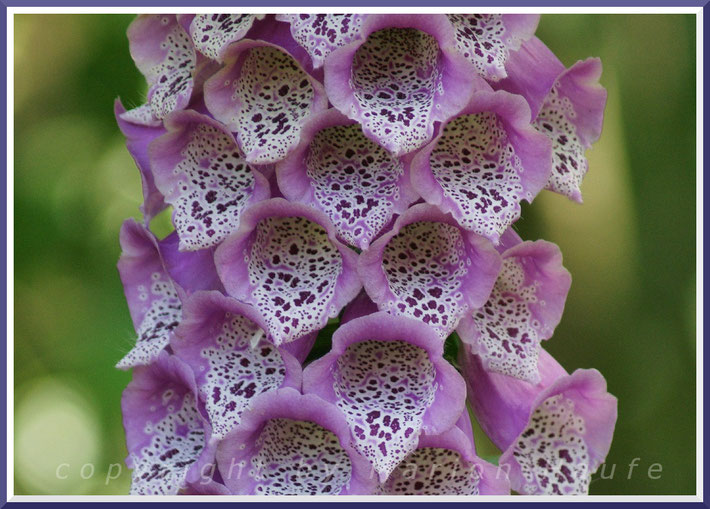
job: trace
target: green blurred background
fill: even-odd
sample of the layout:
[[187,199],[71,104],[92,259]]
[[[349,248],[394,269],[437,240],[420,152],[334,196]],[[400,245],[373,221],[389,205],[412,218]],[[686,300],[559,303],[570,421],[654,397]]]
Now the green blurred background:
[[[565,313],[554,337],[545,346],[569,369],[596,367],[606,376],[610,391],[619,398],[619,418],[605,473],[613,479],[592,478],[592,494],[691,494],[695,492],[695,334],[695,230],[696,226],[695,93],[695,16],[667,15],[543,15],[538,33],[567,66],[588,56],[601,56],[604,67],[602,81],[609,93],[603,137],[588,153],[591,168],[582,188],[585,202],[582,207],[547,191],[524,209],[519,225],[524,238],[543,238],[559,243],[574,280]],[[126,494],[131,476],[123,465],[125,449],[119,401],[130,374],[112,368],[135,338],[115,265],[119,255],[118,230],[124,217],[139,217],[140,179],[113,119],[112,102],[119,95],[127,107],[142,104],[146,85],[130,59],[125,31],[133,17],[118,15],[16,15],[15,20],[14,260],[15,494]],[[663,465],[659,479],[649,479],[648,468],[655,463]],[[639,465],[628,480],[628,465],[635,457]]]

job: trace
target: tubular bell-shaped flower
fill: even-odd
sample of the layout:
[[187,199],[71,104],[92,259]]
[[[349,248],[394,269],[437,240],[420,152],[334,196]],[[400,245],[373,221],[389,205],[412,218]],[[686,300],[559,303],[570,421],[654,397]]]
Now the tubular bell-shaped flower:
[[186,107],[192,94],[194,84],[193,79],[197,60],[194,47],[188,34],[179,23],[175,15],[151,15],[139,15],[128,28],[128,36],[131,55],[137,67],[145,77],[149,85],[148,98],[149,110],[145,107],[141,107],[130,116],[131,119],[152,123],[163,118],[171,112]]
[[370,474],[370,467],[366,460],[350,446],[350,433],[344,417],[337,407],[313,395],[302,395],[296,390],[285,388],[264,394],[255,400],[252,408],[243,414],[242,421],[218,446],[216,456],[220,473],[227,487],[236,494],[285,495],[323,495],[370,494],[374,490],[375,480]]
[[434,140],[416,154],[411,164],[412,183],[417,192],[428,202],[451,214],[463,228],[484,236],[497,243],[500,235],[520,216],[520,201],[524,199],[530,203],[549,180],[551,159],[550,142],[546,137],[536,131],[530,123],[530,110],[524,98],[502,91],[494,92],[489,89],[475,92],[467,106],[447,120]]
[[324,212],[331,219],[341,239],[351,245],[365,250],[370,243],[391,220],[394,214],[401,214],[417,197],[409,182],[409,176],[402,161],[365,136],[360,126],[333,108],[313,116],[303,129],[300,143],[288,157],[277,165],[277,175],[279,187],[287,199],[304,203]]
[[541,350],[539,363],[541,382],[535,385],[503,375],[486,371],[477,357],[462,349],[460,359],[469,388],[469,397],[478,421],[493,443],[504,451],[499,461],[500,468],[507,469],[513,490],[526,494],[546,494],[551,495],[584,494],[588,492],[590,477],[603,462],[609,450],[617,415],[617,399],[607,392],[605,380],[596,369],[579,369],[570,375],[545,350]]
[[402,461],[383,484],[380,489],[381,494],[390,495],[499,495],[510,494],[510,483],[505,472],[494,465],[477,457],[471,443],[466,435],[457,425],[438,435],[421,435],[416,449]]
[[533,38],[525,43],[518,52],[512,54],[508,65],[509,77],[500,83],[501,88],[523,95],[531,106],[534,126],[552,141],[552,170],[546,189],[562,194],[577,202],[582,202],[580,186],[589,166],[584,153],[600,137],[607,94],[605,89],[599,83],[602,69],[600,60],[596,58],[579,61],[567,69],[539,39]]
[[183,318],[171,342],[174,353],[193,369],[200,396],[204,402],[212,430],[210,442],[215,442],[222,438],[238,423],[243,412],[259,394],[282,387],[301,388],[301,368],[299,362],[290,354],[275,347],[265,336],[265,327],[259,314],[255,309],[217,292],[197,292],[186,302],[183,312]]
[[196,250],[214,246],[239,227],[241,215],[246,206],[270,197],[269,183],[261,173],[252,169],[242,157],[232,136],[220,123],[209,117],[193,111],[180,111],[172,114],[165,119],[167,133],[150,144],[150,160],[156,185],[165,197],[165,201],[174,207],[173,220],[180,239],[180,250]]
[[128,452],[126,463],[132,470],[131,494],[148,495],[174,495],[189,482],[197,482],[203,467],[214,460],[214,449],[207,446],[206,440],[209,433],[209,426],[200,414],[194,377],[190,368],[174,356],[163,351],[152,365],[135,368],[132,380],[123,393],[122,407]]
[[370,15],[363,22],[358,39],[332,52],[325,61],[325,86],[331,103],[346,116],[361,123],[365,134],[397,156],[410,152],[422,146],[431,139],[435,122],[444,120],[463,107],[475,89],[485,84],[467,60],[456,52],[452,27],[445,16],[390,15]]
[[311,114],[326,109],[328,100],[320,82],[307,73],[293,56],[282,47],[268,42],[245,39],[228,47],[224,53],[225,66],[204,84],[205,102],[210,113],[236,134],[236,140],[247,161],[256,164],[269,164],[283,159],[298,142],[302,126]]
[[505,244],[509,247],[502,252],[503,263],[493,290],[484,306],[466,314],[456,329],[462,341],[470,346],[472,353],[478,355],[485,369],[518,378],[534,384],[539,382],[538,361],[541,341],[550,338],[561,318],[571,281],[570,273],[562,266],[562,256],[558,246],[542,240],[523,242],[512,229],[505,233]]
[[351,431],[354,445],[372,464],[383,482],[407,454],[415,450],[420,433],[438,434],[452,427],[465,409],[465,383],[453,366],[443,359],[443,343],[429,328],[414,320],[380,312],[352,320],[340,327],[333,336],[332,348],[330,352],[307,367],[304,372],[303,393],[312,393],[336,405],[344,413]]
[[116,366],[124,370],[137,365],[148,364],[156,358],[169,342],[173,329],[177,326],[182,315],[182,306],[175,286],[164,265],[157,239],[144,227],[132,220],[127,220],[121,229],[120,240],[122,252],[118,267],[132,319],[138,336],[136,344]]
[[305,205],[290,203],[283,199],[275,198],[256,204],[245,211],[239,230],[220,245],[215,254],[217,270],[228,293],[235,298],[254,305],[263,316],[270,336],[276,345],[290,342],[324,327],[328,319],[336,316],[345,305],[356,296],[362,286],[356,272],[357,254],[336,239],[335,229],[324,214]]
[[221,290],[222,286],[217,275],[212,250],[205,250],[193,253],[182,253],[177,250],[177,236],[173,234],[160,241],[144,226],[132,220],[126,220],[122,227],[120,237],[122,253],[118,263],[118,267],[133,322],[138,336],[136,344],[116,366],[121,369],[151,363],[169,342],[173,331],[182,317],[182,300],[193,292],[201,290]]
[[484,238],[461,228],[451,216],[428,204],[420,204],[411,207],[396,220],[390,231],[378,238],[358,259],[358,271],[368,295],[378,305],[379,309],[397,315],[409,316],[427,324],[435,330],[443,340],[455,329],[460,318],[469,310],[481,307],[487,300],[500,269],[501,259],[492,244]]

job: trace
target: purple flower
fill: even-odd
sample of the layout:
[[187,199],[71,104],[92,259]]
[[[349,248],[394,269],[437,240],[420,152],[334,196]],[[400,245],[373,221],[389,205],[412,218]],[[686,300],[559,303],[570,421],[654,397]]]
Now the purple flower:
[[197,62],[195,51],[188,34],[178,21],[175,15],[139,15],[130,26],[127,33],[132,57],[138,68],[145,77],[149,85],[148,98],[149,111],[147,106],[134,110],[126,120],[137,120],[150,124],[163,118],[171,112],[186,107],[191,97],[194,85],[193,76]]
[[562,265],[562,256],[557,246],[543,240],[523,242],[511,229],[504,234],[501,246],[503,262],[497,280],[485,305],[465,315],[456,329],[462,340],[470,346],[471,352],[478,355],[485,369],[535,383],[540,381],[537,367],[541,340],[549,339],[560,320],[571,281],[570,275]]
[[225,66],[205,83],[205,100],[207,107],[214,118],[223,123],[232,131],[237,133],[236,139],[248,163],[267,164],[282,160],[298,142],[302,127],[310,115],[326,108],[328,100],[319,81],[308,74],[291,54],[280,46],[263,41],[245,40],[227,47],[224,53]]
[[490,81],[496,81],[507,76],[506,65],[510,52],[519,49],[522,42],[531,38],[534,34],[539,21],[539,15],[491,14],[448,14],[447,18],[455,29],[456,44],[458,51],[475,66],[476,70],[485,78]]
[[472,440],[457,425],[438,435],[421,435],[416,449],[403,460],[381,486],[380,493],[386,495],[510,495],[510,483],[506,474],[500,469],[476,456]]
[[171,342],[174,353],[193,369],[201,401],[204,401],[212,431],[210,442],[214,443],[225,436],[239,421],[242,413],[259,394],[282,387],[301,388],[301,365],[290,353],[279,349],[267,340],[263,321],[256,310],[215,291],[196,293],[187,301],[183,312],[184,316]]
[[355,448],[371,462],[381,481],[385,481],[389,475],[406,456],[416,448],[420,433],[435,434],[445,431],[453,426],[465,408],[465,383],[453,367],[442,358],[443,344],[434,332],[417,321],[380,312],[352,320],[340,327],[333,336],[332,349],[328,354],[309,365],[304,372],[303,393],[312,393],[336,405],[346,416]]
[[254,305],[263,316],[270,336],[276,345],[290,342],[324,327],[328,319],[336,316],[343,307],[356,296],[361,287],[356,271],[356,254],[338,241],[335,237],[335,231],[327,216],[305,205],[295,204],[276,198],[254,205],[244,213],[239,230],[220,245],[215,255],[217,270],[229,295]]
[[358,271],[368,295],[378,306],[380,310],[417,319],[433,328],[443,339],[455,329],[460,319],[468,310],[481,307],[487,299],[495,282],[501,263],[500,257],[490,242],[475,234],[461,229],[453,218],[431,205],[421,204],[411,207],[396,220],[390,231],[380,237],[359,258]]
[[122,227],[120,238],[122,252],[118,267],[132,319],[138,336],[136,344],[116,366],[122,369],[151,363],[169,343],[174,330],[182,319],[182,300],[194,291],[221,288],[212,257],[212,252],[208,250],[195,253],[179,253],[176,248],[176,236],[172,235],[159,242],[147,228],[131,220],[127,220]]
[[182,316],[182,306],[175,286],[164,265],[157,241],[147,229],[132,221],[125,221],[121,231],[121,241],[122,253],[118,266],[132,318],[138,336],[136,345],[116,366],[122,369],[127,369],[135,365],[148,364],[154,360],[169,342],[173,330],[178,324]]
[[588,169],[585,151],[600,137],[607,92],[599,83],[602,68],[599,59],[591,58],[576,63],[568,70],[538,38],[532,38],[523,45],[519,52],[512,54],[507,68],[509,73],[508,78],[499,84],[502,88],[525,97],[532,109],[533,125],[552,141],[552,171],[546,188],[564,195],[577,202],[582,202],[580,184]]
[[240,154],[234,139],[224,126],[208,116],[192,111],[174,112],[164,120],[168,132],[150,144],[150,162],[156,185],[167,203],[174,207],[173,220],[179,236],[181,250],[197,250],[217,245],[228,235],[238,229],[242,212],[248,205],[270,197],[269,183],[263,175],[251,167]]
[[342,240],[348,244],[365,250],[372,241],[392,219],[393,214],[402,213],[417,197],[409,182],[409,175],[402,161],[365,136],[360,125],[333,109],[312,116],[302,131],[300,143],[288,157],[277,165],[277,176],[280,190],[287,199],[308,204],[328,215]]
[[520,216],[520,201],[524,199],[530,202],[549,180],[551,165],[550,142],[530,124],[530,109],[522,97],[501,91],[480,90],[475,92],[466,106],[446,121],[435,139],[416,154],[411,165],[412,183],[419,194],[428,202],[451,214],[463,228],[484,236],[497,243],[500,235]]
[[131,381],[123,393],[122,407],[128,452],[127,465],[133,469],[132,475],[131,494],[148,495],[175,494],[189,482],[196,482],[200,477],[203,467],[213,461],[214,450],[205,442],[210,431],[199,410],[193,373],[188,366],[166,352],[162,352],[151,365],[136,368]]
[[222,62],[225,49],[232,43],[243,39],[252,27],[253,23],[257,20],[263,19],[265,15],[243,14],[199,14],[194,16],[189,26],[189,32],[196,49],[210,59]]
[[350,446],[350,438],[346,420],[337,407],[313,395],[302,395],[296,390],[286,388],[264,394],[256,400],[251,410],[244,413],[241,423],[219,444],[216,454],[219,470],[226,485],[232,493],[269,495],[370,494],[374,488],[374,479],[370,475],[369,463]]
[[433,135],[434,123],[448,118],[466,104],[472,92],[481,85],[481,80],[466,59],[455,50],[455,41],[451,25],[445,16],[393,15],[371,15],[364,20],[358,39],[332,52],[325,61],[325,87],[331,103],[345,115],[359,122],[365,134],[397,156],[411,152],[428,142]]
[[504,451],[498,465],[508,470],[513,489],[524,494],[587,494],[590,477],[603,462],[609,450],[617,415],[617,400],[606,391],[606,382],[598,371],[591,369],[580,369],[569,375],[545,350],[541,350],[539,364],[540,382],[534,385],[503,375],[486,371],[478,358],[464,350],[460,358],[469,387],[469,398],[479,423],[494,444]]

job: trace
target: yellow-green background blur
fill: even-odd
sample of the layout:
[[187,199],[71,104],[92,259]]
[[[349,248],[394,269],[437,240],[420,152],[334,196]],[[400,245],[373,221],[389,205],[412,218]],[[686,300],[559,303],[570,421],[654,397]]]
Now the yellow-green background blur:
[[[567,66],[590,55],[602,57],[608,101],[602,138],[588,153],[591,167],[582,187],[585,203],[581,206],[546,191],[524,209],[519,225],[524,238],[544,238],[559,244],[574,279],[561,325],[546,346],[569,369],[596,367],[606,376],[610,391],[619,398],[619,417],[605,475],[613,479],[593,478],[592,494],[689,494],[695,491],[695,265],[696,192],[695,127],[695,17],[676,15],[543,15],[538,33]],[[113,119],[113,99],[120,95],[127,107],[143,103],[146,85],[130,59],[125,31],[133,17],[114,15],[20,15],[15,18],[14,260],[15,488],[17,494],[123,494],[128,492],[130,475],[122,464],[126,455],[119,402],[131,374],[113,368],[135,339],[115,265],[119,255],[118,230],[124,217],[138,217],[141,192],[139,176]],[[649,479],[648,468],[655,463],[663,465],[659,479]],[[629,462],[638,457],[638,465],[629,477]],[[482,453],[492,453],[482,441]]]

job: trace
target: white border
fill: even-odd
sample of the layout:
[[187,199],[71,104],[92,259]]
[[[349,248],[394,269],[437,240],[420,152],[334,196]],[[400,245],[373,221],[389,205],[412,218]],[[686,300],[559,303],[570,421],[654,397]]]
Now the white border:
[[[13,246],[14,230],[14,73],[14,14],[106,14],[161,13],[167,10],[177,13],[285,13],[317,11],[328,13],[343,12],[343,7],[263,7],[221,7],[217,8],[191,7],[164,8],[136,7],[7,7],[7,170],[7,324],[7,497],[9,502],[126,502],[130,501],[171,502],[266,502],[285,501],[336,502],[331,496],[300,496],[278,497],[231,496],[213,497],[189,496],[147,496],[143,497],[119,496],[38,496],[14,495],[13,443],[14,373],[14,251]],[[488,496],[466,497],[444,496],[348,496],[337,501],[354,501],[459,502],[474,500],[480,502],[620,502],[703,502],[703,339],[703,107],[703,9],[695,7],[626,7],[622,8],[604,7],[476,7],[476,12],[485,13],[596,14],[610,13],[619,14],[696,14],[696,145],[697,149],[696,174],[696,450],[696,495],[674,496],[657,496],[635,495],[574,497],[570,496]],[[441,14],[442,7],[345,7],[348,12]],[[471,12],[471,8],[446,7],[446,13]]]

